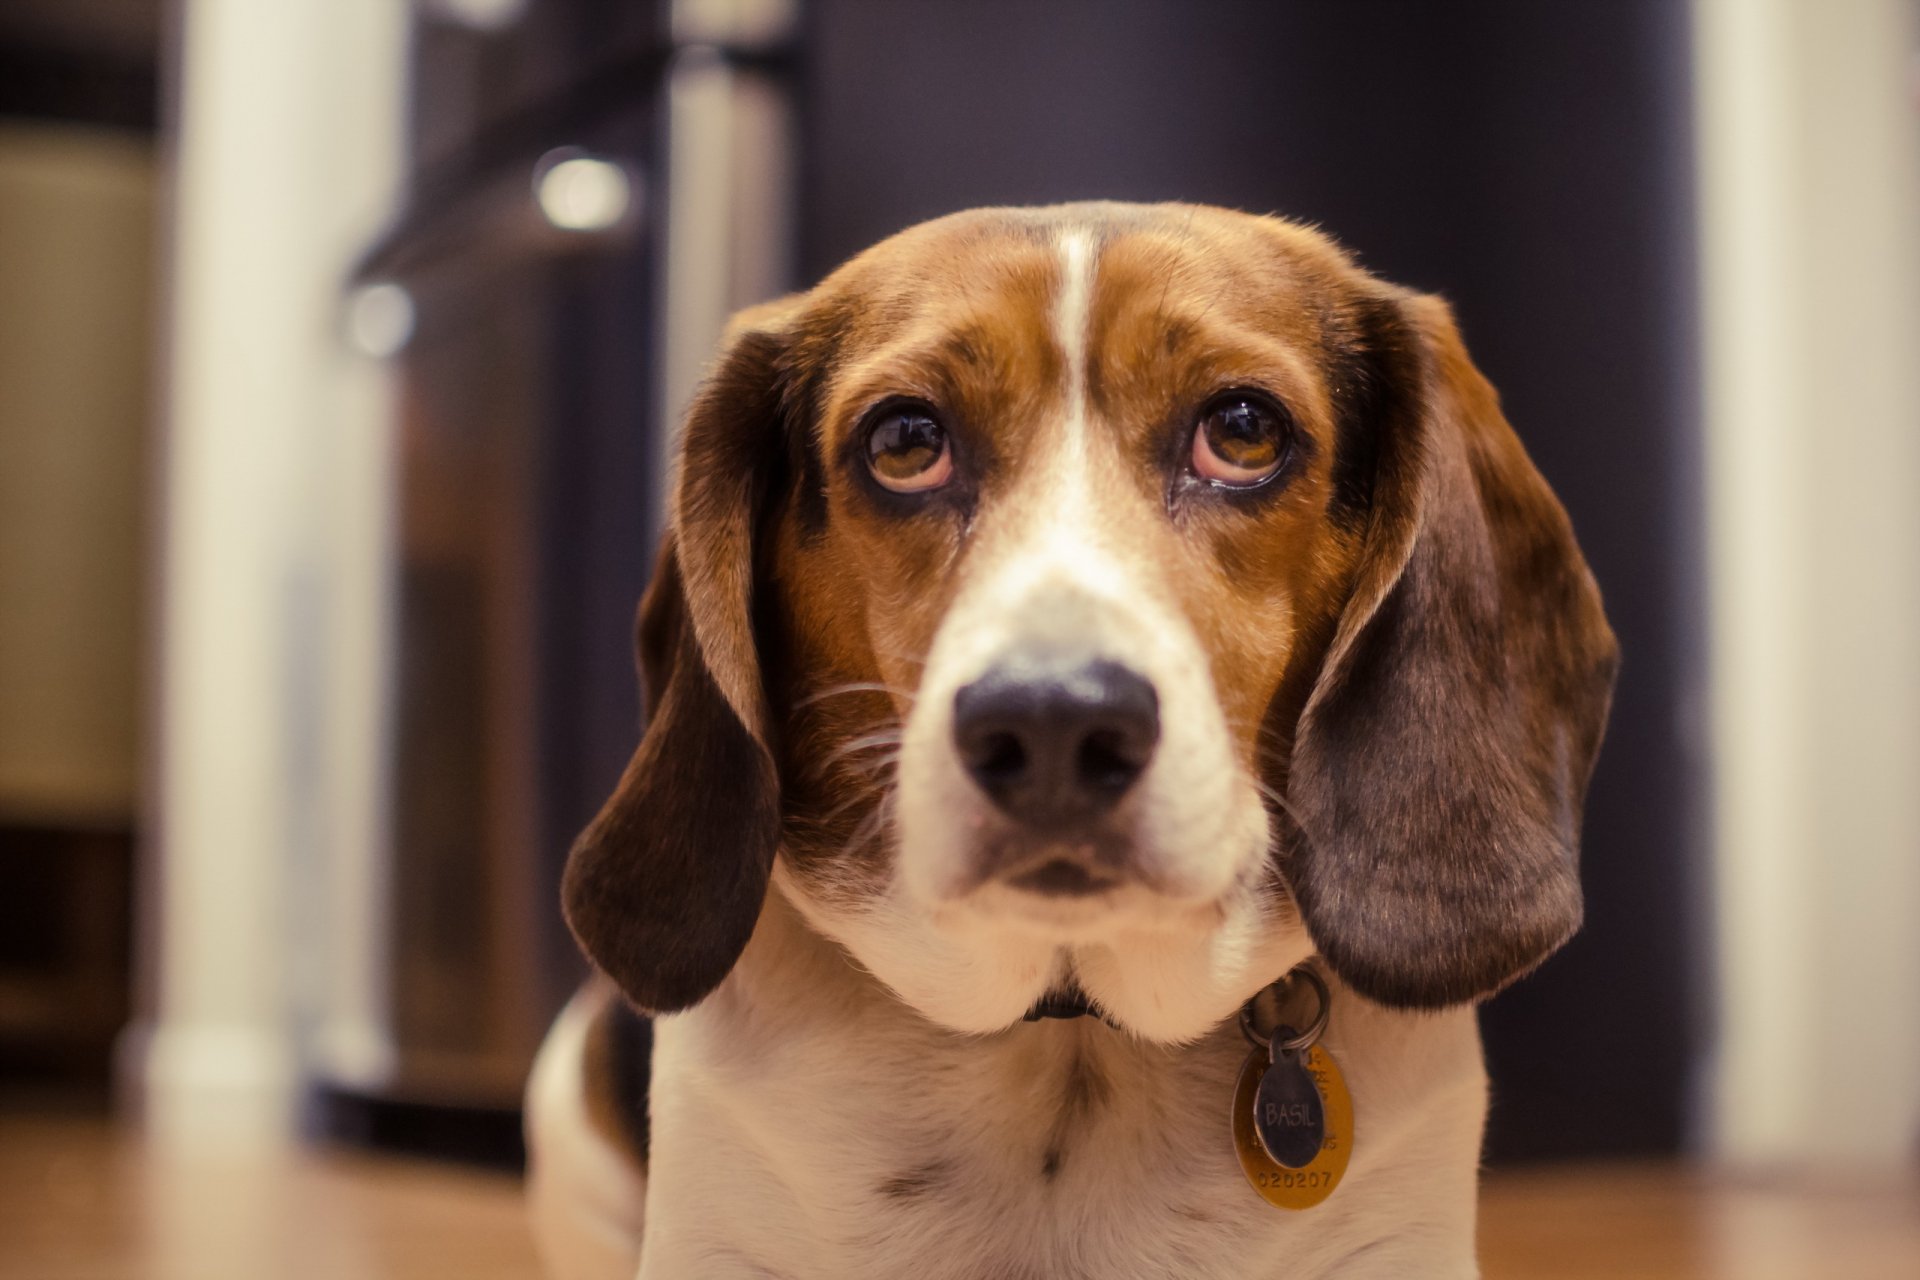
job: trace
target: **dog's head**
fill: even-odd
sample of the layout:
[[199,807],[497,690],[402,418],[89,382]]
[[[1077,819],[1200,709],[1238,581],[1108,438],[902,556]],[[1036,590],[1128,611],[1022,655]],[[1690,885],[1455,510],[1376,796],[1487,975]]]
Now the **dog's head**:
[[1445,305],[1374,280],[1319,234],[1284,222],[1203,208],[1093,205],[966,213],[911,229],[855,259],[812,291],[743,313],[689,414],[670,529],[638,630],[651,723],[617,791],[572,853],[564,894],[570,922],[589,953],[646,1010],[684,1009],[718,986],[746,945],[770,886],[924,1015],[962,1031],[1006,1027],[1050,989],[1077,981],[1115,1022],[1158,1040],[1194,1037],[1314,948],[1354,990],[1391,1006],[1436,1007],[1484,996],[1539,962],[1577,928],[1579,812],[1609,703],[1616,649],[1567,521],[1466,355]]

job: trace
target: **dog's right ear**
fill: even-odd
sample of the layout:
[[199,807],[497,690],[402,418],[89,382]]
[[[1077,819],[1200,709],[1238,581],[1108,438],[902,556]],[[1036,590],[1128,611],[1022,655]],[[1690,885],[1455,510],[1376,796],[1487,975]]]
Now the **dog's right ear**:
[[611,799],[571,849],[563,881],[563,906],[569,926],[592,961],[616,981],[635,1006],[652,1013],[676,1012],[700,1001],[722,982],[745,947],[763,905],[780,828],[780,795],[753,623],[755,533],[773,475],[787,448],[782,417],[789,376],[790,335],[802,302],[794,297],[746,311],[732,321],[720,360],[695,397],[681,439],[677,483],[657,568],[640,607],[636,646],[650,722]]

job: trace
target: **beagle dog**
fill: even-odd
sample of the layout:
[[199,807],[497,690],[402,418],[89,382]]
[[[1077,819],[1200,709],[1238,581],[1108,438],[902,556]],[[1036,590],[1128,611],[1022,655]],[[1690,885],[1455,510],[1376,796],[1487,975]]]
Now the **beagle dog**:
[[[1617,649],[1568,522],[1467,355],[1445,303],[1380,282],[1314,229],[1207,207],[1089,204],[965,212],[909,229],[855,258],[812,290],[741,313],[688,416],[665,544],[637,626],[649,725],[613,796],[571,852],[562,894],[569,924],[600,972],[554,1026],[530,1081],[531,1197],[541,1246],[559,1280],[1363,1277],[1473,1277],[1476,1171],[1487,1092],[1473,1005],[1541,962],[1578,927],[1580,809],[1611,699]],[[1324,990],[1325,1027],[1304,1092],[1343,1168],[1303,1206],[1266,1193],[1238,1109],[1299,1057],[1261,1005],[1306,996],[1274,984],[1306,964]]]

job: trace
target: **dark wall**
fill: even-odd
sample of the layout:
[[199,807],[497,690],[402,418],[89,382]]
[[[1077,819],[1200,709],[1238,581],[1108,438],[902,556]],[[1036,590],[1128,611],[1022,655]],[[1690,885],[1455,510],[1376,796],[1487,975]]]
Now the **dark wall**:
[[8,118],[103,127],[149,135],[157,128],[160,103],[158,68],[163,26],[162,0],[123,0],[108,4],[84,4],[69,0],[0,0],[0,121]]
[[899,227],[960,207],[1098,197],[1196,200],[1308,219],[1330,230],[1380,273],[1452,298],[1477,361],[1501,389],[1511,419],[1570,510],[1623,644],[1625,664],[1609,740],[1590,797],[1586,841],[1587,929],[1562,955],[1483,1013],[1495,1099],[1489,1151],[1503,1157],[1667,1151],[1679,1144],[1693,1039],[1689,892],[1699,774],[1682,734],[1694,672],[1695,510],[1685,16],[1679,0],[1613,0],[1605,5],[1508,0],[1274,0],[1236,4],[1172,0],[814,1],[809,6],[801,259],[810,278]]

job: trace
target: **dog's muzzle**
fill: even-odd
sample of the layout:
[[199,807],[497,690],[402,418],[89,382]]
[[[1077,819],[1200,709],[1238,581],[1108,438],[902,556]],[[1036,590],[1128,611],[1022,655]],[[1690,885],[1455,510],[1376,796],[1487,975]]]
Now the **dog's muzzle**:
[[987,842],[981,872],[1035,892],[1070,895],[1097,892],[1112,885],[1125,871],[1126,844],[1102,830],[1102,824],[1147,769],[1160,736],[1159,700],[1152,682],[1133,670],[1112,660],[1022,656],[1001,661],[955,693],[952,731],[958,755],[969,777],[1014,826],[1006,838]]

